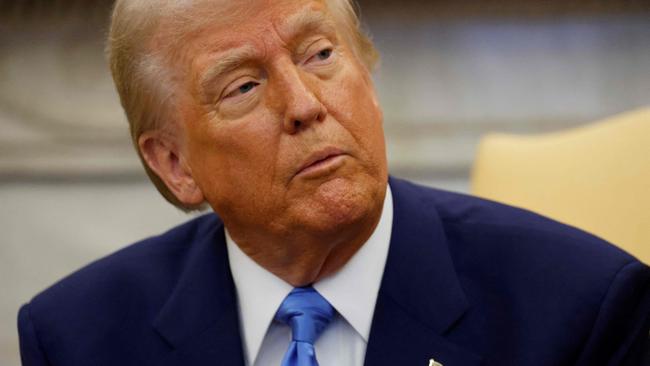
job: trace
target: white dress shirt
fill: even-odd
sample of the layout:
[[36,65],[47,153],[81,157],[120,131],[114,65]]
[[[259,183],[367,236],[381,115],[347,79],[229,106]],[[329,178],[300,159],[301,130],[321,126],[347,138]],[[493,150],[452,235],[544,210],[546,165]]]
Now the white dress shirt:
[[[312,285],[338,312],[315,344],[316,356],[320,366],[359,366],[363,365],[374,309],[388,253],[392,227],[393,210],[392,195],[388,186],[380,220],[372,235],[344,267],[334,274]],[[292,286],[260,266],[242,252],[232,239],[226,229],[226,240],[230,264],[238,298],[242,338],[246,365],[259,366],[279,366],[291,340],[291,330],[287,325],[274,321],[274,316],[281,303],[293,288]]]

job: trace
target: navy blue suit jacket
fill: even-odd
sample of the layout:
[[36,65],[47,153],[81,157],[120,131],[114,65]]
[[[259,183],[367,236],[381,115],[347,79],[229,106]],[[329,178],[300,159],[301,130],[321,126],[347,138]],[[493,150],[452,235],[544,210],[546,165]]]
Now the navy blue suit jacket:
[[[641,356],[647,348],[650,323],[650,269],[622,251],[590,235],[526,211],[462,195],[429,189],[391,178],[394,201],[394,221],[389,253],[376,306],[365,361],[365,365],[427,365],[431,357],[446,366],[473,365],[647,365]],[[212,213],[180,226],[158,237],[147,239],[91,264],[39,294],[19,311],[19,328],[23,365],[57,365],[74,366],[125,365],[242,366],[243,358],[236,295],[228,261],[222,222]]]

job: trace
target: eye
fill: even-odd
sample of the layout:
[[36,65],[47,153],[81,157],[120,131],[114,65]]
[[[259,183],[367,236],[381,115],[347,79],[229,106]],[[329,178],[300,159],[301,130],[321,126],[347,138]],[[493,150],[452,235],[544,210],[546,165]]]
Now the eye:
[[253,82],[247,82],[238,88],[239,93],[244,94],[248,92],[258,85],[257,83]]
[[248,93],[252,90],[259,85],[259,83],[254,81],[250,81],[243,84],[242,84],[226,94],[226,98],[237,97],[235,96],[242,95]]
[[332,58],[333,60],[334,49],[332,46],[328,46],[321,49],[312,55],[306,62],[307,63],[317,63],[317,64],[321,63],[325,64],[331,62]]
[[322,50],[314,56],[320,61],[324,61],[330,58],[332,54],[333,50],[331,48],[327,48]]

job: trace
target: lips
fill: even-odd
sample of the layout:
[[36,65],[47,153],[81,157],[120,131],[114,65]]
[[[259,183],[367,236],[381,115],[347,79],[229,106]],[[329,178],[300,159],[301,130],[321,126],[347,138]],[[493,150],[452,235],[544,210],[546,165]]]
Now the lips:
[[311,154],[305,161],[297,171],[296,175],[317,175],[321,172],[326,172],[337,166],[336,162],[338,157],[341,157],[346,154],[340,149],[333,147],[326,147],[328,148],[321,149]]

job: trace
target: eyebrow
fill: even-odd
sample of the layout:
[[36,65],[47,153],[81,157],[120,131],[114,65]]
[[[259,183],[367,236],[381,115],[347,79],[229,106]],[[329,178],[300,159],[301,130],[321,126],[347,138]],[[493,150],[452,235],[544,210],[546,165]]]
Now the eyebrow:
[[[221,54],[224,56],[217,56],[217,60],[205,70],[199,78],[200,86],[203,91],[209,90],[214,81],[229,72],[236,69],[245,63],[259,56],[259,52],[251,45],[245,45],[240,47],[226,50]],[[280,28],[282,32],[288,35],[288,39],[293,40],[297,38],[302,33],[318,31],[328,34],[336,34],[336,27],[333,21],[320,11],[314,11],[306,7],[305,9],[288,17],[286,21],[282,24]]]
[[248,45],[228,50],[203,72],[200,78],[200,85],[203,90],[209,89],[211,84],[222,75],[237,68],[249,60],[253,59],[258,53],[253,46]]

